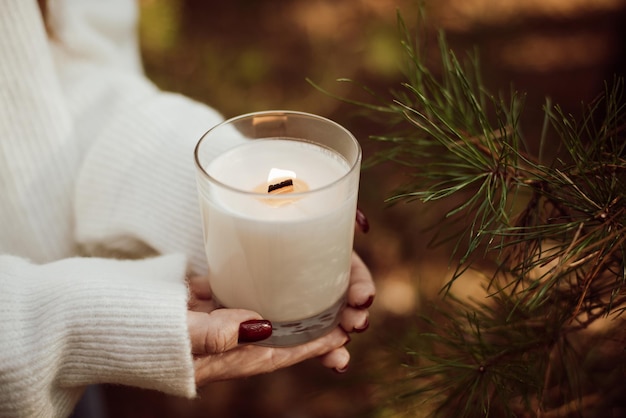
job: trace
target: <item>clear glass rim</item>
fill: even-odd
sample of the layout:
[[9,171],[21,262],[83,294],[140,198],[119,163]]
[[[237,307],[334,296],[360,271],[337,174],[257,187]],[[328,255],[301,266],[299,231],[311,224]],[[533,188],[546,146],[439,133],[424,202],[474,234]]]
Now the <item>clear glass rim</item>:
[[[195,147],[194,152],[194,162],[202,177],[211,183],[235,193],[272,200],[277,200],[292,199],[297,197],[309,195],[329,189],[341,182],[351,175],[355,170],[360,169],[360,164],[362,157],[362,150],[358,141],[350,131],[338,123],[325,117],[310,113],[298,111],[284,110],[269,110],[246,113],[227,119],[212,127],[202,135]],[[199,152],[200,148],[210,135],[214,131],[226,125],[234,123],[241,120],[259,116],[270,116],[268,115],[305,117],[315,119],[333,126],[346,135],[356,148],[357,154],[353,162],[348,161],[349,167],[348,171],[335,180],[321,187],[305,191],[286,194],[278,194],[274,195],[247,190],[237,188],[223,182],[210,175],[205,169],[200,162]],[[328,147],[315,141],[311,141],[303,138],[291,138],[285,137],[284,139],[311,143],[327,148]],[[252,140],[259,139],[265,138],[253,138]]]

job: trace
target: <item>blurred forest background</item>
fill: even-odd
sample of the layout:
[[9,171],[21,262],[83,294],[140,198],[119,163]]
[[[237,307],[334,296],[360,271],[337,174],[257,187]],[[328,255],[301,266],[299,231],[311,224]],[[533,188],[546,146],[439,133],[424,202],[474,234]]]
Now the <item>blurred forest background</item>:
[[[141,0],[141,39],[146,72],[162,89],[179,92],[215,107],[227,117],[258,110],[291,109],[320,114],[341,123],[353,132],[363,146],[365,158],[371,157],[379,145],[368,137],[385,131],[387,127],[364,116],[359,108],[325,95],[306,82],[307,77],[334,94],[348,98],[365,99],[363,92],[355,84],[335,82],[339,78],[351,78],[388,98],[387,91],[400,87],[404,58],[396,23],[397,10],[415,30],[418,0],[234,0],[219,2],[200,0]],[[110,417],[333,418],[367,417],[378,418],[399,416],[393,402],[393,381],[402,377],[402,336],[415,330],[415,315],[437,296],[448,275],[448,250],[444,247],[428,248],[430,228],[441,212],[418,203],[400,204],[390,207],[383,202],[405,178],[401,168],[385,164],[363,171],[359,205],[372,224],[369,235],[357,234],[355,246],[373,271],[378,288],[368,333],[354,335],[350,347],[353,359],[348,374],[336,375],[312,361],[268,375],[239,381],[215,383],[201,390],[199,399],[191,401],[173,398],[155,392],[117,387],[106,388]],[[567,112],[578,114],[582,102],[588,102],[603,90],[603,82],[625,72],[626,1],[620,0],[426,0],[428,43],[432,45],[433,71],[437,70],[435,31],[442,29],[460,57],[477,46],[480,55],[483,78],[492,92],[516,90],[527,93],[522,127],[531,144],[537,136],[543,120],[542,106],[547,95]],[[471,281],[456,288],[459,293],[472,292]]]

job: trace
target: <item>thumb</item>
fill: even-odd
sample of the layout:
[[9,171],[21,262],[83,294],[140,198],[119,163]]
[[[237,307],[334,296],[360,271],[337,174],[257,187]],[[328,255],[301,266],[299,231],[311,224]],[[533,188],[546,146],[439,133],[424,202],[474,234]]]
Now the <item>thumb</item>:
[[187,320],[193,355],[202,355],[222,353],[235,347],[241,343],[248,343],[260,341],[271,336],[272,330],[271,322],[261,319],[260,315],[251,311],[239,309],[215,309],[211,313],[187,311]]

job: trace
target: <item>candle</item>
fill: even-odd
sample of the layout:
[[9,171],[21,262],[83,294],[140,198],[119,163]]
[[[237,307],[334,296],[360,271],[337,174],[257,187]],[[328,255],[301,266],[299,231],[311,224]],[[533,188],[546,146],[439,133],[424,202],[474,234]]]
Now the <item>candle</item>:
[[211,181],[199,180],[202,216],[205,234],[205,246],[212,292],[219,304],[225,307],[250,309],[259,313],[274,324],[273,345],[286,345],[302,342],[304,337],[288,336],[300,333],[310,339],[332,328],[337,322],[337,314],[344,303],[349,280],[358,187],[358,165],[330,147],[315,142],[287,137],[275,137],[245,141],[204,163],[201,169]]
[[298,320],[316,315],[333,305],[345,293],[350,260],[356,203],[356,192],[348,199],[343,198],[341,188],[317,195],[299,196],[297,190],[288,195],[265,195],[257,192],[273,184],[272,170],[290,171],[294,177],[310,190],[320,189],[345,175],[350,168],[345,160],[335,152],[311,143],[278,139],[274,140],[258,140],[235,148],[217,157],[207,168],[207,172],[216,179],[240,190],[254,192],[258,194],[236,193],[226,190],[215,190],[213,198],[203,207],[203,218],[209,232],[205,243],[212,289],[222,304],[255,310],[269,320],[282,322]]

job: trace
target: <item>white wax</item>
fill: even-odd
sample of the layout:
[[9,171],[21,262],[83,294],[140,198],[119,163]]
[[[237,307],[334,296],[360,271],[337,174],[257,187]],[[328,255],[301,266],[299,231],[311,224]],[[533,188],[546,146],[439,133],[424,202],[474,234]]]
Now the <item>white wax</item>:
[[264,195],[234,192],[223,188],[212,188],[208,196],[201,194],[206,248],[212,290],[219,301],[227,307],[252,309],[271,321],[292,321],[311,317],[330,307],[342,297],[348,285],[355,217],[358,180],[333,183],[338,179],[344,177],[350,168],[346,160],[333,151],[314,144],[291,140],[273,139],[269,140],[255,140],[235,148],[217,157],[206,169],[209,174],[220,181],[242,190],[251,192],[267,181],[267,176],[273,168],[291,171],[309,186],[310,192],[300,194],[271,195],[271,199],[287,199],[287,203],[281,205],[271,204]]

